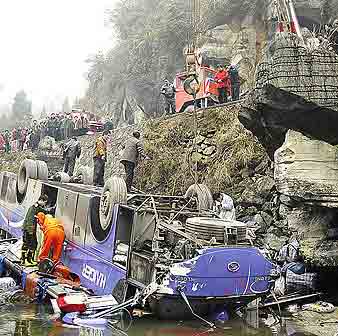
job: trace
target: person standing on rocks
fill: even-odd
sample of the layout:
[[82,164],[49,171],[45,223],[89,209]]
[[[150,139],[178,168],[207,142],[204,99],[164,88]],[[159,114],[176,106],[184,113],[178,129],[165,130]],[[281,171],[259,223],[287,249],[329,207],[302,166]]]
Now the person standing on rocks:
[[64,172],[68,174],[71,178],[73,176],[76,160],[76,159],[80,157],[81,153],[81,146],[77,138],[75,136],[66,143],[63,156],[65,160],[64,168]]
[[93,160],[94,158],[94,176],[93,180],[95,186],[104,186],[104,182],[105,164],[107,161],[107,143],[108,137],[110,133],[109,131],[105,130],[102,135],[103,136],[98,137],[95,144],[94,155]]
[[68,140],[65,137],[65,128],[66,124],[65,119],[66,121],[66,116],[64,115],[62,115],[60,127],[60,140]]
[[221,219],[228,220],[235,220],[236,218],[234,203],[232,198],[228,195],[223,193],[218,192],[213,194],[214,205],[213,210],[218,214]]
[[166,81],[165,79],[164,84],[161,89],[161,94],[165,95],[164,96],[166,105],[165,110],[167,114],[175,114],[176,112],[175,96],[176,90],[173,84],[171,84],[167,79]]
[[120,162],[123,164],[125,170],[126,178],[126,183],[128,192],[130,192],[132,186],[134,175],[134,171],[137,164],[140,156],[147,160],[151,159],[146,155],[144,151],[143,146],[140,140],[140,134],[138,131],[134,131],[131,138],[127,140],[125,144]]
[[85,114],[81,114],[80,119],[80,135],[85,135],[87,133],[88,129],[88,120]]
[[62,139],[67,141],[70,137],[70,130],[69,132],[70,126],[70,121],[68,115],[64,115],[61,126],[62,134]]
[[239,100],[240,90],[240,80],[238,71],[235,65],[230,65],[228,72],[231,83],[231,91],[232,101],[236,101]]
[[222,104],[227,102],[228,92],[229,90],[230,92],[230,86],[231,86],[229,77],[228,72],[222,67],[224,66],[219,65],[218,67],[218,71],[216,74],[214,79],[217,85],[219,96],[218,95],[219,101],[219,103]]
[[56,119],[55,123],[56,127],[55,134],[55,140],[58,141],[62,140],[62,137],[63,135],[61,131],[62,125],[62,118],[60,114],[58,114],[57,116],[56,114]]

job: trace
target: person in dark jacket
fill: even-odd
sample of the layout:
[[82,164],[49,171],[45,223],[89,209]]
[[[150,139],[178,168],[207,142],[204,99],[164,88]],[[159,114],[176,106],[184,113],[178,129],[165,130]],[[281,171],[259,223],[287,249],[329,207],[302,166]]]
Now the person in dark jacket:
[[81,146],[77,138],[75,137],[74,137],[68,141],[65,146],[64,151],[64,156],[65,162],[64,167],[64,171],[66,174],[67,172],[70,177],[73,176],[76,160],[76,159],[80,157],[81,153]]
[[164,84],[161,89],[161,94],[165,95],[164,96],[166,105],[165,110],[167,114],[174,114],[176,113],[175,96],[176,90],[173,84],[171,84],[167,79],[166,81],[165,79]]
[[63,121],[63,125],[62,125],[64,132],[63,136],[65,140],[67,140],[72,137],[74,128],[74,123],[71,116],[70,115],[66,115]]
[[143,146],[140,140],[140,133],[137,131],[135,131],[130,139],[128,139],[124,146],[124,148],[120,162],[123,164],[125,170],[126,176],[126,183],[128,192],[130,192],[132,186],[134,175],[134,171],[137,164],[140,156],[144,158],[149,160],[150,158],[146,155],[144,151]]
[[23,242],[21,256],[21,263],[25,265],[27,261],[29,266],[34,264],[34,257],[36,250],[38,244],[36,234],[36,223],[35,216],[40,212],[44,212],[51,211],[51,209],[45,209],[48,201],[48,195],[42,195],[37,202],[30,207],[27,212],[24,220],[22,228],[23,232]]
[[228,72],[231,83],[231,89],[232,101],[236,101],[239,100],[240,90],[240,80],[238,71],[236,67],[237,66],[231,65],[229,68]]
[[93,155],[94,163],[94,178],[93,178],[95,187],[96,186],[103,186],[104,184],[105,163],[107,162],[107,140],[110,133],[108,130],[105,130],[102,135],[103,136],[98,137],[95,143],[94,156]]

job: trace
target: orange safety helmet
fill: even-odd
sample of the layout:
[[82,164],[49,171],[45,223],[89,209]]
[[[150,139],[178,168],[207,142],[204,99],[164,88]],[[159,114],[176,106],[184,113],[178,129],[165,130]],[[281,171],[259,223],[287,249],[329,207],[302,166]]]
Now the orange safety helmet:
[[40,224],[42,225],[44,223],[46,215],[42,212],[40,212],[34,217],[36,217],[39,223]]

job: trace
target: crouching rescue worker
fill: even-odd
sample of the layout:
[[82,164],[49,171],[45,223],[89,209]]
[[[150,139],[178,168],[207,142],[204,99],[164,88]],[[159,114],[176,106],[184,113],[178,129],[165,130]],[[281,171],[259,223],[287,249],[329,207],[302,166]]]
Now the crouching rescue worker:
[[228,195],[224,193],[223,193],[218,192],[213,194],[214,205],[213,209],[220,218],[226,220],[236,220],[236,213],[234,203],[232,198]]
[[36,203],[29,208],[25,217],[22,229],[23,229],[23,241],[21,257],[21,263],[28,266],[32,266],[36,264],[34,258],[36,250],[38,244],[37,240],[36,231],[37,226],[36,219],[36,215],[39,213],[44,213],[48,210],[45,209],[48,201],[48,195],[42,195]]
[[51,253],[51,258],[55,264],[60,260],[62,252],[63,244],[65,237],[64,228],[62,222],[56,218],[50,215],[46,215],[42,212],[39,212],[36,216],[39,225],[44,235],[43,244],[37,261],[41,262],[45,259],[50,257],[50,251]]

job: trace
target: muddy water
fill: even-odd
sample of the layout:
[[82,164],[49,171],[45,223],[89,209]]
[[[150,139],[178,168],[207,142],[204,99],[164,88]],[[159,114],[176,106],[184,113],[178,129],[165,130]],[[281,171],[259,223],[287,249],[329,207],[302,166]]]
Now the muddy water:
[[108,336],[112,335],[145,336],[200,336],[204,335],[217,336],[225,335],[230,336],[254,335],[261,336],[271,336],[271,331],[266,328],[256,329],[248,328],[245,324],[240,321],[234,321],[225,323],[219,328],[215,330],[209,330],[196,321],[186,322],[172,322],[158,321],[150,316],[134,319],[130,327],[128,329],[129,320],[124,323],[113,328],[100,329],[71,327],[64,325],[55,318],[47,306],[31,304],[21,304],[9,305],[5,304],[0,307],[0,335],[12,336],[56,336],[60,335],[73,336]]

